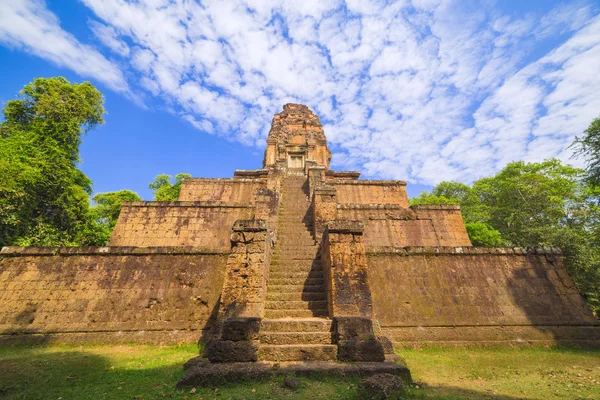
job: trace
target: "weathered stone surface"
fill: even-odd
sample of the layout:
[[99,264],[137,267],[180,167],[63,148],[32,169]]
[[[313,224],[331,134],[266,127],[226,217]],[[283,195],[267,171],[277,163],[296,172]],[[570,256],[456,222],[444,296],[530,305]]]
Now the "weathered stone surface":
[[326,230],[323,240],[322,249],[325,281],[328,297],[330,315],[335,317],[342,316],[357,316],[372,319],[372,309],[371,292],[369,287],[366,255],[361,228],[363,224],[359,221],[336,221],[328,223],[333,227],[333,231]]
[[[560,250],[549,248],[472,248],[458,206],[409,206],[404,181],[358,180],[358,172],[336,172],[329,169],[330,154],[320,120],[305,105],[289,104],[274,118],[265,153],[264,169],[236,171],[232,179],[184,179],[179,202],[137,202],[124,204],[109,247],[5,249],[0,260],[0,340],[44,340],[101,341],[176,342],[196,339],[240,343],[260,336],[262,332],[224,324],[231,318],[285,319],[286,325],[262,321],[262,326],[279,327],[262,335],[268,346],[313,344],[326,345],[329,330],[321,331],[319,323],[305,321],[319,316],[331,328],[331,317],[356,316],[382,321],[375,337],[341,331],[337,342],[352,341],[350,358],[364,355],[365,342],[385,335],[395,343],[417,344],[421,341],[441,343],[600,343],[600,328],[562,266]],[[380,338],[379,343],[391,358],[391,343]],[[211,320],[218,320],[217,329],[209,330]],[[322,236],[328,223],[331,228],[325,241]]]
[[294,377],[286,377],[283,382],[283,386],[287,388],[291,389],[295,391],[299,389],[302,385],[302,382],[298,379]]
[[391,362],[371,363],[355,363],[347,364],[335,362],[306,362],[302,363],[294,362],[258,362],[254,363],[200,363],[197,367],[190,369],[178,383],[177,387],[208,386],[221,385],[228,382],[238,382],[250,380],[255,381],[266,379],[276,376],[312,376],[317,377],[330,376],[334,377],[343,376],[359,376],[366,377],[383,373],[391,374],[398,377],[407,383],[411,382],[410,372],[405,366]]
[[226,341],[240,341],[257,340],[261,322],[261,318],[230,318],[223,323],[222,334],[222,339]]
[[250,218],[253,210],[249,203],[228,203],[212,201],[184,202],[129,202],[123,203],[117,224],[114,229],[109,244],[111,246],[136,246],[147,247],[170,246],[204,246],[212,249],[229,250],[229,236],[231,227],[236,220]]
[[376,338],[366,340],[346,340],[338,341],[338,359],[341,361],[349,361],[354,362],[358,361],[375,362],[381,362],[385,360],[385,356],[383,346]]
[[292,344],[290,345],[261,345],[259,352],[259,359],[263,361],[333,361],[337,359],[337,346],[329,344]]
[[374,249],[368,253],[369,281],[372,288],[374,315],[381,325],[383,333],[398,345],[417,345],[428,342],[453,344],[483,343],[495,344],[510,343],[591,343],[600,339],[600,326],[589,310],[565,271],[561,259],[555,259],[554,250],[546,250],[545,254],[517,249],[453,247],[437,248],[414,247],[400,249],[388,248]]
[[378,374],[365,378],[361,379],[358,390],[358,397],[362,399],[375,400],[401,399],[406,390],[404,381],[400,377],[390,374],[384,373],[382,374]]
[[258,341],[240,341],[218,340],[217,341],[209,342],[206,347],[205,353],[210,361],[218,363],[227,362],[253,362],[258,360]]
[[4,248],[0,262],[0,339],[39,341],[48,340],[73,343],[90,342],[122,342],[159,343],[196,342],[215,313],[225,270],[226,254],[206,254],[206,250],[187,248],[105,248],[77,248],[47,252],[45,248]]
[[372,320],[365,317],[352,317],[336,316],[334,319],[335,328],[338,341],[355,340],[369,340],[375,338]]

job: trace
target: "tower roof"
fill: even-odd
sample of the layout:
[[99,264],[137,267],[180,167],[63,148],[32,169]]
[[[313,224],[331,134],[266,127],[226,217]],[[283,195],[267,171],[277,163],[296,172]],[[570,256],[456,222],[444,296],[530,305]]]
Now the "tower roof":
[[279,143],[290,143],[295,136],[303,136],[308,140],[324,142],[326,139],[323,128],[318,116],[313,113],[306,105],[289,103],[283,106],[283,111],[274,116],[268,138],[274,139]]
[[303,168],[306,162],[312,161],[321,166],[329,167],[331,153],[327,147],[326,139],[323,128],[318,116],[313,113],[306,105],[289,103],[283,106],[283,111],[274,115],[267,140],[267,148],[263,162],[263,167],[284,163],[293,168]]

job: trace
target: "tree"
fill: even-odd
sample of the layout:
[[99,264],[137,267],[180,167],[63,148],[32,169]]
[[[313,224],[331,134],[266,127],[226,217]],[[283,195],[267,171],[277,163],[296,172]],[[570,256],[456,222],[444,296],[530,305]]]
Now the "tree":
[[565,257],[565,265],[580,292],[594,311],[600,311],[600,187],[589,184],[583,170],[566,165],[555,159],[536,163],[512,162],[496,175],[475,181],[471,187],[457,182],[444,182],[433,188],[431,193],[423,192],[419,197],[411,199],[412,204],[460,204],[467,231],[473,244],[487,246],[509,245],[516,246],[555,246],[561,248]]
[[550,244],[548,238],[551,228],[571,225],[576,222],[571,218],[569,209],[585,200],[581,198],[581,182],[583,171],[568,165],[564,165],[558,160],[552,159],[537,163],[514,162],[509,164],[495,176],[478,180],[473,185],[473,189],[483,204],[487,207],[489,214],[486,222],[512,244],[518,246],[526,246]]
[[74,245],[82,242],[82,233],[88,224],[90,215],[89,204],[92,183],[77,167],[81,138],[83,134],[103,123],[103,96],[90,83],[72,84],[62,77],[54,78],[37,78],[23,88],[18,99],[9,101],[3,109],[4,121],[0,123],[0,245]]
[[127,202],[142,201],[141,197],[135,192],[128,190],[121,190],[121,191],[101,193],[94,196],[93,201],[97,204],[92,208],[95,213],[98,222],[107,226],[112,231],[116,223],[120,213],[122,203]]
[[431,193],[423,192],[417,197],[410,200],[411,205],[424,204],[452,204],[461,206],[461,211],[467,232],[473,245],[478,246],[502,246],[504,242],[499,232],[487,224],[489,213],[488,207],[484,204],[473,189],[464,183],[443,181],[432,189]]
[[176,175],[173,183],[171,183],[172,175],[163,174],[156,176],[153,182],[148,185],[154,191],[154,201],[177,201],[181,190],[182,183],[185,178],[190,178],[191,174],[180,173]]
[[584,136],[580,138],[576,137],[575,141],[572,146],[576,149],[576,155],[580,155],[584,157],[587,165],[586,168],[588,182],[595,186],[600,186],[600,117],[593,120],[589,127],[584,132]]

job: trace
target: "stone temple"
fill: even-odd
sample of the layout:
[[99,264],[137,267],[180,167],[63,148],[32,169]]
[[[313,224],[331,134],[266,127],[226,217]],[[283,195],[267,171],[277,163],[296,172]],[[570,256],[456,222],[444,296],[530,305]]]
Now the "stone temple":
[[428,343],[442,344],[557,343],[600,344],[600,325],[585,304],[565,270],[560,250],[549,248],[480,248],[471,246],[458,206],[409,206],[405,181],[359,180],[359,172],[337,172],[330,169],[331,155],[320,120],[304,105],[288,104],[273,118],[261,170],[237,170],[230,179],[185,179],[178,202],[125,202],[108,246],[88,248],[30,248],[8,247],[2,249],[0,265],[0,340],[51,340],[67,342],[121,342],[170,343],[203,341],[209,361],[383,361],[393,348]]

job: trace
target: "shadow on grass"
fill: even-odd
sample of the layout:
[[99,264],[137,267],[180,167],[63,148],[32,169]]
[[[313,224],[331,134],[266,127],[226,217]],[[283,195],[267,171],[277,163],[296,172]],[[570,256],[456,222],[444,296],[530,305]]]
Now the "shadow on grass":
[[[6,346],[0,349],[0,399],[130,399],[137,400],[160,399],[262,399],[266,398],[327,399],[357,399],[356,391],[359,381],[358,377],[322,378],[300,378],[302,385],[296,392],[282,387],[282,377],[260,382],[245,382],[191,389],[175,389],[175,383],[183,376],[182,361],[190,355],[185,351],[178,352],[172,348],[159,348],[131,346],[84,348],[72,348],[33,346]],[[410,388],[407,398],[422,399],[479,399],[518,400],[514,397],[502,396],[450,387],[441,387]],[[112,356],[98,355],[99,349]]]
[[182,367],[180,362],[173,363],[158,367],[148,367],[147,360],[140,360],[139,365],[135,366],[135,360],[140,358],[135,354],[131,360],[120,360],[115,364],[108,358],[90,352],[74,350],[58,351],[49,351],[41,347],[29,347],[16,346],[2,349],[0,353],[0,398],[5,399],[143,399],[179,398],[174,395],[181,394],[173,388],[182,373]]

